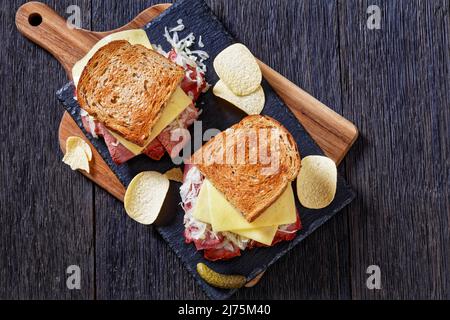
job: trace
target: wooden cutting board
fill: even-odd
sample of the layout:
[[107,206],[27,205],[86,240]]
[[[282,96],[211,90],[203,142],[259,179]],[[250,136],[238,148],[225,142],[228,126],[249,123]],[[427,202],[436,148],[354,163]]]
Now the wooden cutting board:
[[[63,65],[70,80],[72,79],[71,70],[74,64],[84,56],[94,45],[98,40],[112,33],[131,29],[142,28],[170,6],[170,4],[160,4],[150,7],[142,12],[133,20],[119,29],[105,32],[96,32],[79,29],[71,29],[63,18],[45,4],[38,2],[29,2],[20,7],[16,15],[16,24],[19,31],[26,37],[48,51]],[[295,115],[308,132],[325,153],[338,164],[346,154],[358,136],[358,130],[352,123],[338,114],[297,86],[260,61],[259,62],[263,75]],[[113,172],[112,172],[95,148],[91,145],[93,152],[90,174],[84,173],[87,177],[106,190],[119,200],[123,201],[125,189]],[[69,114],[65,112],[62,118],[59,129],[59,141],[62,151],[65,152],[65,141],[70,136],[78,136],[91,144]]]

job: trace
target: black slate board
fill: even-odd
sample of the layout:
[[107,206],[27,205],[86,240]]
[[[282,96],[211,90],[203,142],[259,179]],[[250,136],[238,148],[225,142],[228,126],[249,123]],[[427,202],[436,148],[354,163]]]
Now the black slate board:
[[[354,193],[339,175],[336,197],[330,206],[321,210],[309,210],[302,207],[297,201],[296,205],[300,213],[303,228],[293,241],[282,243],[270,248],[260,248],[246,252],[240,257],[228,261],[211,263],[205,260],[200,252],[196,251],[193,245],[185,245],[183,234],[183,210],[178,206],[176,217],[169,226],[157,228],[159,232],[184,263],[187,268],[198,281],[209,297],[216,299],[225,299],[230,297],[235,290],[227,290],[217,289],[206,284],[195,272],[197,262],[204,262],[219,272],[231,274],[235,273],[245,275],[249,280],[267,268],[354,199]],[[208,83],[216,84],[218,78],[213,69],[212,64],[215,56],[222,50],[235,41],[213,14],[203,0],[180,0],[145,27],[150,40],[154,44],[160,44],[165,50],[169,50],[170,46],[163,37],[165,27],[171,27],[176,26],[177,20],[181,18],[186,27],[185,31],[179,33],[182,38],[192,31],[196,37],[201,35],[210,59],[206,61],[208,69],[206,76]],[[95,139],[84,131],[79,114],[79,106],[73,96],[74,88],[72,83],[68,83],[57,92],[57,96],[122,183],[126,186],[137,173],[146,170],[152,170],[163,172],[175,166],[171,159],[166,155],[159,161],[154,161],[145,156],[139,156],[125,164],[118,166],[112,162],[107,148],[103,141]],[[267,82],[263,81],[263,86],[266,96],[266,104],[262,113],[271,116],[280,122],[290,131],[297,143],[302,157],[309,155],[322,155],[322,152],[295,117],[283,103]],[[210,128],[215,128],[223,130],[240,121],[245,115],[240,111],[214,96],[210,90],[199,99],[198,106],[202,108],[203,112],[200,118],[203,130]]]

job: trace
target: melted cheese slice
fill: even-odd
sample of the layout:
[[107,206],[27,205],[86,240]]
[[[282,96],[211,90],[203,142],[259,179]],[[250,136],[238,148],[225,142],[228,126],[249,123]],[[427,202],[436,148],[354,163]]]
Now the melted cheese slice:
[[239,235],[256,241],[263,244],[270,246],[272,243],[276,233],[278,229],[278,226],[274,226],[270,227],[267,227],[250,229],[236,230],[230,231],[232,232]]
[[[142,147],[126,140],[119,135],[110,131],[110,132],[118,141],[135,155],[141,154],[151,141],[152,141],[192,103],[191,98],[185,94],[179,86],[167,103],[160,117],[153,127],[149,137],[143,148]],[[98,41],[85,57],[76,63],[72,69],[72,76],[75,86],[77,87],[81,74],[89,61],[100,48],[113,41],[122,40],[126,40],[133,45],[139,44],[144,46],[149,49],[153,49],[145,31],[141,29],[123,31],[109,35]]]
[[210,203],[213,204],[214,212],[211,216],[211,224],[214,231],[224,231],[248,229],[272,226],[276,226],[294,223],[296,220],[296,211],[294,195],[291,184],[289,183],[287,188],[277,200],[256,219],[251,223],[246,220],[241,213],[227,200],[223,194],[219,191],[205,178],[205,183],[208,189]]
[[[211,205],[211,199],[209,196],[209,191],[208,184],[203,183],[201,190],[198,197],[196,203],[193,214],[196,219],[205,223],[211,224],[211,216],[215,214],[215,204]],[[277,231],[278,225],[265,227],[245,229],[239,230],[227,230],[239,235],[259,242],[267,245],[271,245]]]

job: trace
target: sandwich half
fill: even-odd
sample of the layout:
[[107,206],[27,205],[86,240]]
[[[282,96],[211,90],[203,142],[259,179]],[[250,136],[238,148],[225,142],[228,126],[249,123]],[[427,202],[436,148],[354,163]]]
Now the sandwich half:
[[301,226],[300,218],[296,208],[291,182],[297,177],[300,169],[300,156],[295,141],[289,132],[277,121],[267,116],[253,115],[245,118],[239,123],[220,133],[208,142],[191,157],[190,162],[185,168],[183,185],[180,190],[184,211],[185,237],[186,243],[194,243],[198,251],[203,249],[205,258],[213,261],[227,259],[240,255],[241,251],[261,246],[272,246],[279,242],[292,240]]
[[[159,160],[167,151],[171,157],[176,157],[184,145],[181,141],[186,142],[190,139],[181,136],[176,142],[171,140],[173,130],[186,129],[198,118],[200,112],[195,106],[195,101],[200,93],[206,86],[203,72],[194,66],[181,66],[174,62],[178,56],[175,49],[164,55],[154,50],[148,42],[134,44],[120,39],[111,41],[102,46],[97,46],[94,53],[89,54],[90,58],[76,83],[76,94],[81,110],[82,121],[86,131],[95,137],[102,136],[115,163],[121,164],[140,154],[145,154],[155,160]],[[193,81],[192,73],[196,76]]]
[[174,93],[184,76],[184,72],[182,68],[156,52],[139,45],[132,45],[127,41],[114,41],[101,48],[91,59],[81,75],[77,90],[79,104],[89,114],[95,118],[111,131],[119,135],[128,141],[142,147],[146,145],[155,124],[159,119],[169,99]]

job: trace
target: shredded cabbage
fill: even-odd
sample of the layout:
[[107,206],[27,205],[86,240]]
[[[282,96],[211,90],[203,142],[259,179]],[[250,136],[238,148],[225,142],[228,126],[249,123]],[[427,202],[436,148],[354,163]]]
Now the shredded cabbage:
[[[208,59],[209,55],[206,51],[202,50],[192,50],[190,49],[195,43],[196,38],[194,34],[190,33],[184,38],[180,39],[178,32],[184,31],[185,27],[182,20],[180,19],[177,21],[178,25],[174,27],[169,29],[165,27],[164,37],[175,51],[177,55],[175,62],[186,69],[186,66],[189,65],[197,70],[197,74],[206,72],[206,66],[203,62]],[[204,46],[201,35],[199,38],[198,45],[201,48],[205,47]],[[163,51],[160,46],[155,48],[159,52]],[[167,53],[164,52],[164,54],[167,58]]]
[[91,116],[89,115],[87,118],[87,119],[89,126],[91,135],[95,138],[99,138],[98,137],[95,131],[96,126],[94,121],[96,120]]
[[191,238],[195,240],[200,240],[205,239],[207,232],[213,238],[218,239],[221,237],[224,239],[220,245],[218,245],[217,249],[224,249],[230,251],[234,251],[234,246],[235,246],[244,251],[250,240],[246,238],[230,232],[214,232],[211,225],[197,220],[193,216],[193,210],[203,181],[203,177],[198,168],[192,167],[187,173],[184,182],[180,188],[180,193],[182,202],[182,206],[185,211],[184,222],[185,228],[189,230]]
[[204,223],[195,219],[192,214],[193,214],[193,210],[203,180],[200,172],[197,168],[193,167],[187,173],[184,182],[180,188],[180,194],[183,208],[185,211],[184,222],[185,228],[191,230],[191,237],[196,240],[205,239],[208,226]]
[[87,111],[83,110],[85,109],[80,108],[80,116],[85,118],[88,124],[91,135],[95,138],[98,138],[97,133],[96,135],[95,130],[96,126],[94,121],[95,121],[94,117],[90,116]]
[[249,239],[231,232],[222,232],[222,235],[228,240],[239,248],[239,249],[244,250],[246,247],[249,241]]
[[199,36],[198,45],[201,49],[202,47],[203,49],[204,45],[202,41],[202,36],[201,35]]

